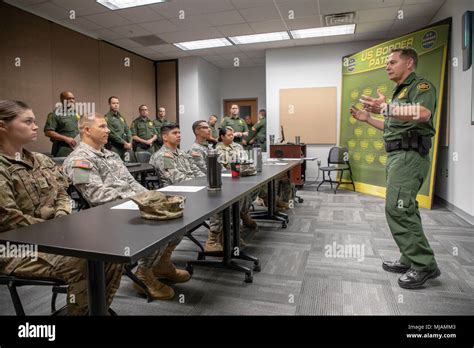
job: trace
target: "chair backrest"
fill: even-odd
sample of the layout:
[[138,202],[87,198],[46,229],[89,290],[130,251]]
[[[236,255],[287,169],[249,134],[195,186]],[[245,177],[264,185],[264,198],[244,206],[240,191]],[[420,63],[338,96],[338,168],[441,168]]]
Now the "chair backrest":
[[78,211],[82,210],[83,209],[89,209],[90,205],[79,190],[73,185],[72,184],[68,187],[67,191],[69,195],[77,204]]
[[147,151],[137,151],[136,150],[135,155],[137,162],[144,163],[149,163],[149,161],[151,157],[151,153]]
[[328,161],[328,165],[333,164],[347,164],[349,163],[349,159],[348,150],[346,147],[332,147],[329,152]]

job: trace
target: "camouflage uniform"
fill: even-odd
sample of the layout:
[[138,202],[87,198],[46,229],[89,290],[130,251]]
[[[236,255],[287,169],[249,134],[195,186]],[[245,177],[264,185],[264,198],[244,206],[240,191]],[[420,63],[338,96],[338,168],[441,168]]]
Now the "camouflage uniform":
[[150,158],[150,162],[155,168],[159,172],[160,178],[164,186],[172,185],[177,183],[195,178],[204,176],[204,175],[188,154],[180,149],[173,150],[164,145],[163,145],[160,150],[154,153]]
[[200,144],[199,144],[195,142],[192,146],[188,153],[189,154],[196,165],[201,171],[203,174],[207,175],[207,162],[208,150],[210,146],[210,144],[206,141]]
[[[24,150],[21,158],[12,158],[4,154],[0,154],[0,216],[0,232],[6,231],[33,224],[71,213],[71,200],[66,191],[68,184],[67,179],[51,159],[39,153],[34,153]],[[56,279],[64,281],[68,286],[68,313],[72,315],[85,315],[88,310],[87,281],[87,261],[78,258],[44,253],[38,253],[38,258],[29,257],[19,258],[0,258],[0,273],[14,275],[27,278],[32,277]],[[105,263],[107,305],[109,306],[119,286],[123,268],[120,265]]]
[[[114,201],[119,199],[128,198],[142,192],[148,191],[135,180],[117,154],[105,149],[97,150],[82,142],[66,159],[63,164],[64,170],[66,174],[70,179],[75,187],[80,191],[84,198],[92,207]],[[139,264],[148,267],[152,267],[160,258],[163,253],[165,248],[156,251],[151,255],[139,260]]]
[[[67,110],[65,112],[63,107],[59,107],[49,114],[48,115],[47,120],[44,127],[44,131],[54,131],[61,135],[72,138],[74,139],[79,133],[78,125],[78,121],[80,117],[75,111]],[[65,157],[71,153],[73,149],[69,145],[63,141],[51,140],[53,144],[52,148],[51,153],[53,157]]]
[[110,132],[106,148],[118,154],[122,160],[124,160],[126,151],[122,146],[126,143],[131,143],[131,133],[129,128],[124,118],[119,112],[115,113],[110,110],[105,116],[107,123]]

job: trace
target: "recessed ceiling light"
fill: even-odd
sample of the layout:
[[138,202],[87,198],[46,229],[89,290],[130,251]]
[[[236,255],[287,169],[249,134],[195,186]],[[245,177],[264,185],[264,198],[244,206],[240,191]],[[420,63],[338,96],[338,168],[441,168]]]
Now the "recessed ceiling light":
[[170,0],[96,0],[96,2],[112,10],[116,10],[121,9],[133,7],[153,4],[156,3],[160,3],[167,2]]
[[286,40],[290,39],[288,32],[284,31],[282,32],[273,32],[269,33],[257,34],[238,36],[230,37],[229,38],[234,44],[248,44],[266,42],[277,41],[282,40]]
[[343,25],[326,27],[312,28],[297,30],[290,30],[291,34],[294,39],[299,39],[319,37],[340,35],[351,34],[355,33],[355,24],[351,24],[347,25]]
[[214,38],[216,39],[211,39],[192,41],[176,43],[172,44],[183,50],[193,50],[211,48],[227,46],[232,46],[232,43],[230,42],[225,38]]

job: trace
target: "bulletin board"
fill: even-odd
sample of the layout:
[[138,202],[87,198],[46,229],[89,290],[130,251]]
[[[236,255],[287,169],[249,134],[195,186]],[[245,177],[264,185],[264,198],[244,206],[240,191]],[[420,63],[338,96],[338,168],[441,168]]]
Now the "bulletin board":
[[300,136],[300,142],[307,144],[329,144],[334,145],[337,141],[337,91],[336,87],[313,87],[305,88],[280,89],[280,125],[283,126],[286,142],[295,142],[295,136]]

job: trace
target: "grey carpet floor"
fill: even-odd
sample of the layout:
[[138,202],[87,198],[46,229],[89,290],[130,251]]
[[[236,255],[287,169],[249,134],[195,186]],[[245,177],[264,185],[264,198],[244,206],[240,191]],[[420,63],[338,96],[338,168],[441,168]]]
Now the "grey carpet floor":
[[[397,284],[398,275],[382,271],[381,260],[398,258],[399,254],[385,220],[383,199],[343,190],[334,195],[329,189],[316,193],[314,185],[308,185],[297,194],[305,200],[289,212],[290,222],[287,229],[282,229],[276,224],[260,223],[259,230],[248,233],[246,252],[260,258],[262,271],[254,274],[254,282],[245,284],[243,274],[232,271],[195,267],[194,274],[189,282],[173,285],[176,295],[172,301],[156,301],[149,303],[135,293],[130,280],[124,276],[112,306],[118,315],[474,315],[474,227],[447,209],[436,207],[432,210],[422,209],[421,213],[425,231],[437,258],[442,274],[438,279],[428,281],[425,288],[417,290],[403,290]],[[23,287],[18,290],[27,314],[49,314],[50,289],[38,287]],[[185,238],[173,255],[173,262],[183,268],[187,260],[196,258],[197,247]],[[13,315],[14,311],[7,288],[0,285],[0,315]],[[193,234],[203,243],[207,237],[207,230],[201,229]],[[58,304],[64,303],[64,295],[60,295]]]

